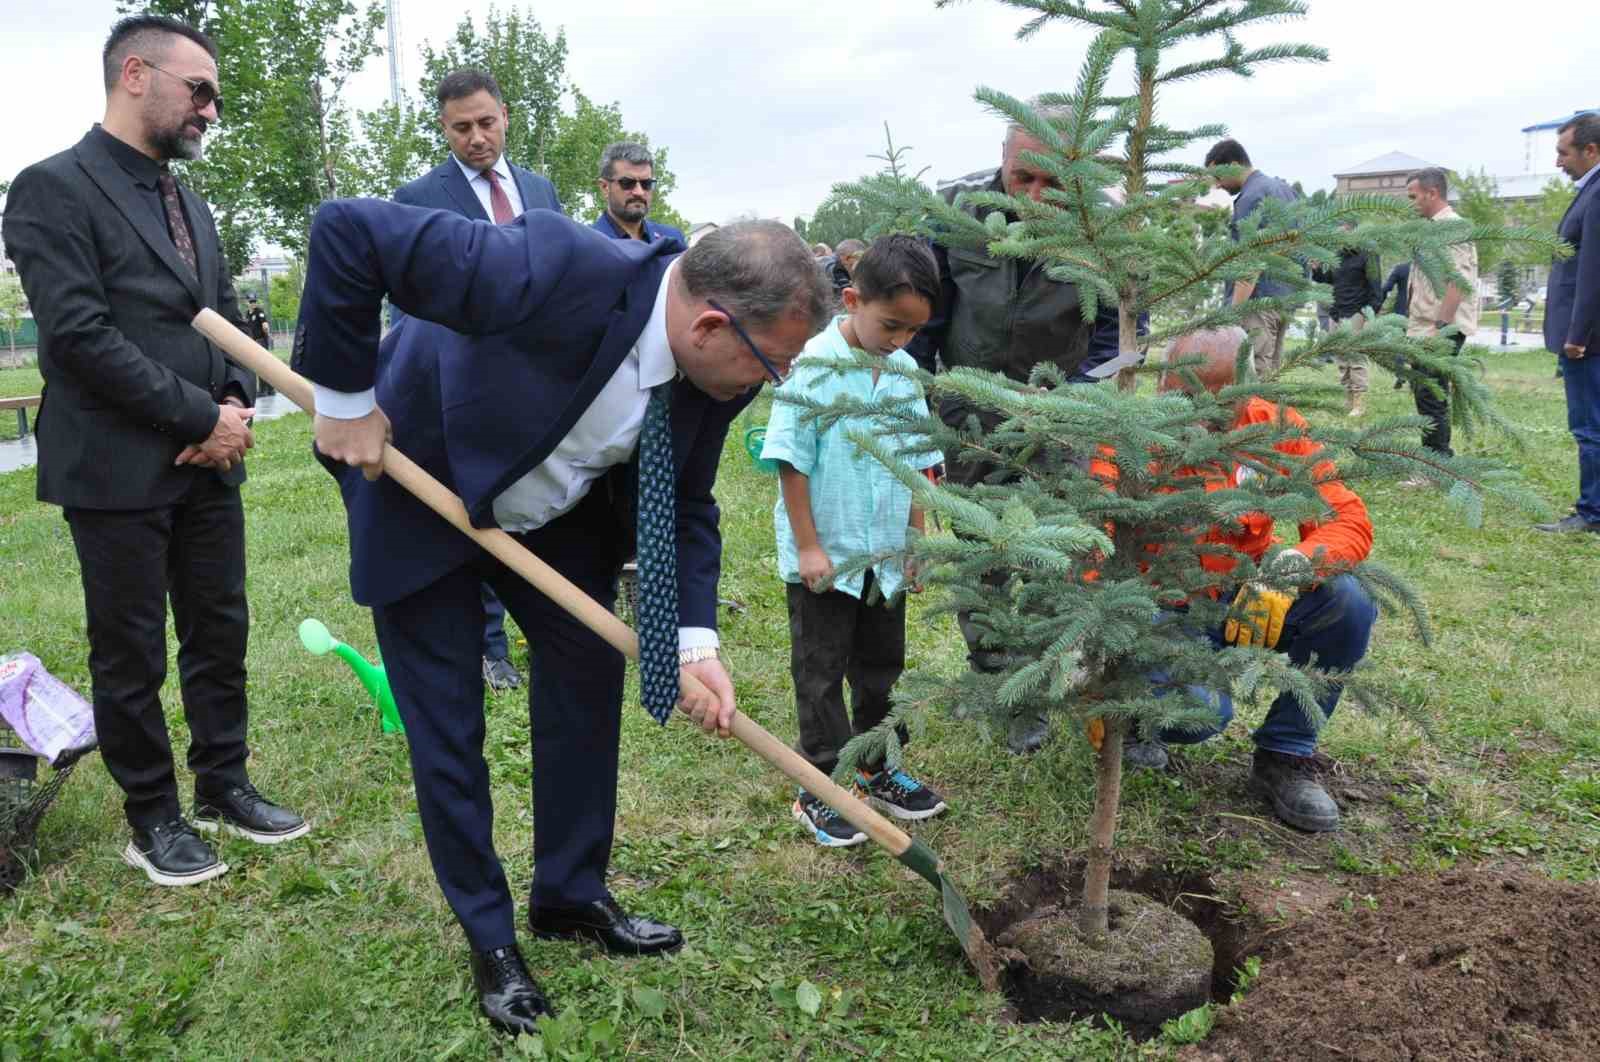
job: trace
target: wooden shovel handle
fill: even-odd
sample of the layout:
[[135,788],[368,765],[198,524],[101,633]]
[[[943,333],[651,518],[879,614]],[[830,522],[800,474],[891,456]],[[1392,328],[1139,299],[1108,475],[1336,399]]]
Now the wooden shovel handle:
[[[638,660],[638,641],[634,631],[500,528],[475,528],[458,496],[390,444],[383,451],[383,472],[628,658]],[[911,838],[848,791],[838,785],[748,716],[735,710],[731,730],[738,740],[809,792],[818,797],[897,858],[911,846]],[[264,379],[303,410],[315,413],[312,384],[212,309],[202,309],[192,325],[225,352],[233,361]],[[703,692],[704,686],[690,673],[680,671],[683,694]]]

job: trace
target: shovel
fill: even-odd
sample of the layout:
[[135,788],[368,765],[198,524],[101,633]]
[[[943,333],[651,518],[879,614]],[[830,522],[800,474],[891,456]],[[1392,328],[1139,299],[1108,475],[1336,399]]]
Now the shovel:
[[[931,848],[910,836],[833,781],[751,719],[736,710],[731,729],[734,737],[794,782],[825,803],[940,892],[944,919],[974,966],[984,987],[998,992],[1006,959],[987,941],[964,900],[944,872],[942,860]],[[638,641],[634,631],[502,530],[474,528],[461,501],[441,483],[391,445],[384,446],[382,471],[627,657],[638,661]],[[312,384],[211,309],[203,309],[192,324],[237,363],[268,382],[306,412],[315,412]],[[681,674],[688,689],[700,685],[692,675]]]

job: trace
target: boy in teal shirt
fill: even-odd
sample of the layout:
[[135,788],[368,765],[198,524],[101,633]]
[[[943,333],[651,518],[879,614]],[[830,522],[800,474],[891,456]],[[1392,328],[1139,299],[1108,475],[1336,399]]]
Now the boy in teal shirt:
[[[847,740],[880,724],[890,710],[890,692],[905,667],[905,584],[915,578],[896,560],[882,561],[866,571],[833,580],[834,565],[850,557],[903,550],[908,526],[922,530],[923,514],[912,505],[910,491],[847,437],[853,430],[882,435],[893,428],[868,417],[843,418],[822,431],[804,408],[781,400],[783,393],[799,394],[825,405],[840,395],[872,402],[899,401],[915,415],[928,415],[921,387],[914,379],[873,369],[830,370],[825,364],[866,352],[897,368],[914,369],[915,361],[901,349],[929,319],[940,290],[937,266],[927,246],[910,236],[878,238],[862,256],[842,296],[846,312],[810,341],[778,395],[766,432],[762,457],[779,461],[780,495],[774,514],[780,575],[786,583],[791,632],[791,664],[800,734],[796,750],[821,771],[830,775]],[[897,818],[922,820],[946,809],[941,796],[903,770],[886,771],[880,763],[876,771],[858,772],[857,782],[869,799]],[[866,836],[804,789],[791,809],[795,818],[821,845],[837,847],[863,843]],[[902,458],[915,470],[935,466],[943,456],[931,450]],[[846,714],[842,682],[849,679],[853,712]],[[874,587],[883,597],[877,605],[866,603]],[[907,439],[888,441],[899,450]]]

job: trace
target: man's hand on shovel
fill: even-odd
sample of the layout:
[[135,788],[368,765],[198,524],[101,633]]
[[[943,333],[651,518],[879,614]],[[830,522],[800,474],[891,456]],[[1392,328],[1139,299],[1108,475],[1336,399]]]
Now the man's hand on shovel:
[[693,683],[681,683],[691,691],[681,696],[676,708],[685,713],[707,733],[714,731],[722,738],[731,737],[736,704],[731,679],[720,660],[715,657],[681,665],[681,669],[699,681],[698,687]]
[[315,444],[318,451],[329,458],[354,467],[360,467],[367,481],[374,481],[382,475],[384,445],[393,438],[388,418],[380,408],[375,408],[363,417],[345,420],[318,414],[314,418]]

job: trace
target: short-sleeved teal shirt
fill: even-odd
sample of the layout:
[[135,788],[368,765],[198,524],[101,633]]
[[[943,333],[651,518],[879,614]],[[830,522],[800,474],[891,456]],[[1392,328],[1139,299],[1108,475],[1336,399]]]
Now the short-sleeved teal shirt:
[[[911,506],[911,492],[872,457],[848,439],[849,432],[865,430],[880,437],[894,451],[927,442],[892,430],[896,425],[880,417],[846,417],[821,432],[805,408],[780,400],[784,393],[798,393],[825,405],[841,395],[874,403],[897,398],[917,417],[929,413],[920,385],[909,377],[881,372],[875,386],[868,368],[836,372],[814,364],[819,361],[850,358],[852,351],[840,331],[841,316],[807,344],[790,379],[779,388],[766,431],[761,457],[783,461],[808,478],[810,504],[821,547],[835,566],[852,557],[903,549]],[[786,582],[799,584],[798,552],[780,489],[774,512],[779,575]],[[894,595],[904,582],[900,562],[880,562],[872,569],[879,588],[885,596]],[[939,464],[943,456],[932,449],[902,457],[911,469],[920,470]],[[860,572],[839,580],[833,588],[860,599],[865,578]],[[915,361],[901,349],[885,358],[886,365],[907,369],[915,368]]]

